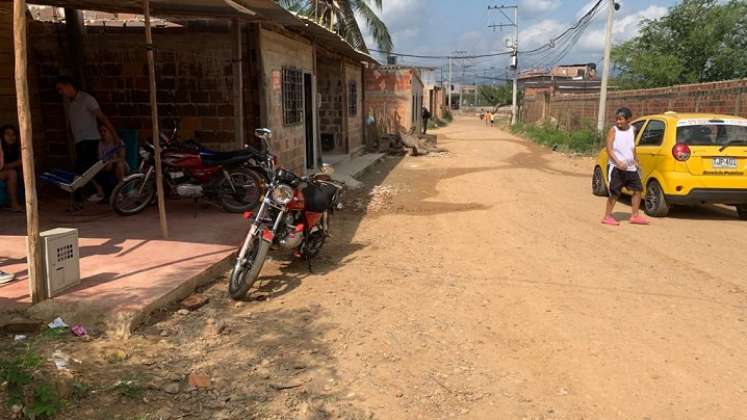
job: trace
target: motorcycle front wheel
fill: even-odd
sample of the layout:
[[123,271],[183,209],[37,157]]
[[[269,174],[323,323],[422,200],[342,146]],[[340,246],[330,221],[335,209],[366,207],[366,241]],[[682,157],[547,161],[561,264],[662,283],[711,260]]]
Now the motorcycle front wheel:
[[110,203],[115,212],[122,216],[128,216],[135,215],[143,211],[148,205],[154,201],[155,195],[155,184],[151,181],[147,181],[144,176],[122,181],[113,190],[111,194]]
[[253,209],[258,205],[261,195],[261,189],[262,182],[257,174],[250,170],[243,168],[236,168],[229,171],[229,175],[235,189],[232,188],[227,179],[223,179],[218,186],[218,200],[225,211],[232,213],[239,213]]
[[267,254],[271,246],[270,242],[261,239],[257,234],[251,243],[247,255],[245,263],[237,262],[229,277],[229,294],[232,299],[237,300],[243,299],[258,277],[267,256]]

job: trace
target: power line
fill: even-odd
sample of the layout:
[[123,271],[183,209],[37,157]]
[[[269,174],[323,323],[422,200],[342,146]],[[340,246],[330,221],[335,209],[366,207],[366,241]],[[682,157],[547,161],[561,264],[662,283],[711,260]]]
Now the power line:
[[394,52],[388,52],[380,50],[373,49],[369,49],[369,51],[381,53],[392,56],[405,57],[411,58],[432,59],[444,60],[449,59],[473,59],[499,56],[508,55],[512,54],[512,51],[508,51],[495,53],[491,53],[472,55],[440,55],[442,56],[434,55],[419,55],[402,53]]

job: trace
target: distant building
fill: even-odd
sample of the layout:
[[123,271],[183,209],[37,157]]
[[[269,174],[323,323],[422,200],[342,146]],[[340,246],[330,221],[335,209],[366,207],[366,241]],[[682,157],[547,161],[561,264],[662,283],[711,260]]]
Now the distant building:
[[567,95],[598,92],[600,88],[601,82],[597,79],[596,64],[592,63],[586,64],[577,64],[559,65],[548,71],[540,69],[533,69],[522,72],[519,76],[519,86],[523,91],[525,96],[533,96],[545,94],[556,95]]
[[394,65],[368,67],[365,71],[365,99],[366,115],[374,117],[381,133],[407,132],[412,129],[422,130],[421,112],[424,101],[424,87],[421,77],[420,69],[414,67]]
[[596,80],[596,63],[589,63],[587,64],[576,64],[560,65],[553,68],[550,73],[553,77],[568,77],[577,80]]

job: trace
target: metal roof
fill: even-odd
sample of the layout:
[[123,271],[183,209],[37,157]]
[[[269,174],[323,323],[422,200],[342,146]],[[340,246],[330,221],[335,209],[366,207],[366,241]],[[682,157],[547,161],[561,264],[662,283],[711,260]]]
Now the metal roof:
[[[166,17],[215,17],[219,18],[236,17],[252,20],[270,20],[281,25],[294,26],[303,25],[293,15],[271,0],[151,0],[152,15]],[[116,13],[143,13],[143,0],[30,0],[29,3],[34,4],[73,8],[83,10],[92,10]]]

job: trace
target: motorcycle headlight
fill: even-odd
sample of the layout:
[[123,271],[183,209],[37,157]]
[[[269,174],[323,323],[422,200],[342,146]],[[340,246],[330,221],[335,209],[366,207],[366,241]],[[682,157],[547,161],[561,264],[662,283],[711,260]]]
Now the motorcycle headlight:
[[272,200],[279,204],[284,205],[288,204],[292,199],[294,195],[294,191],[291,187],[284,185],[280,185],[275,188],[272,192],[271,196]]

